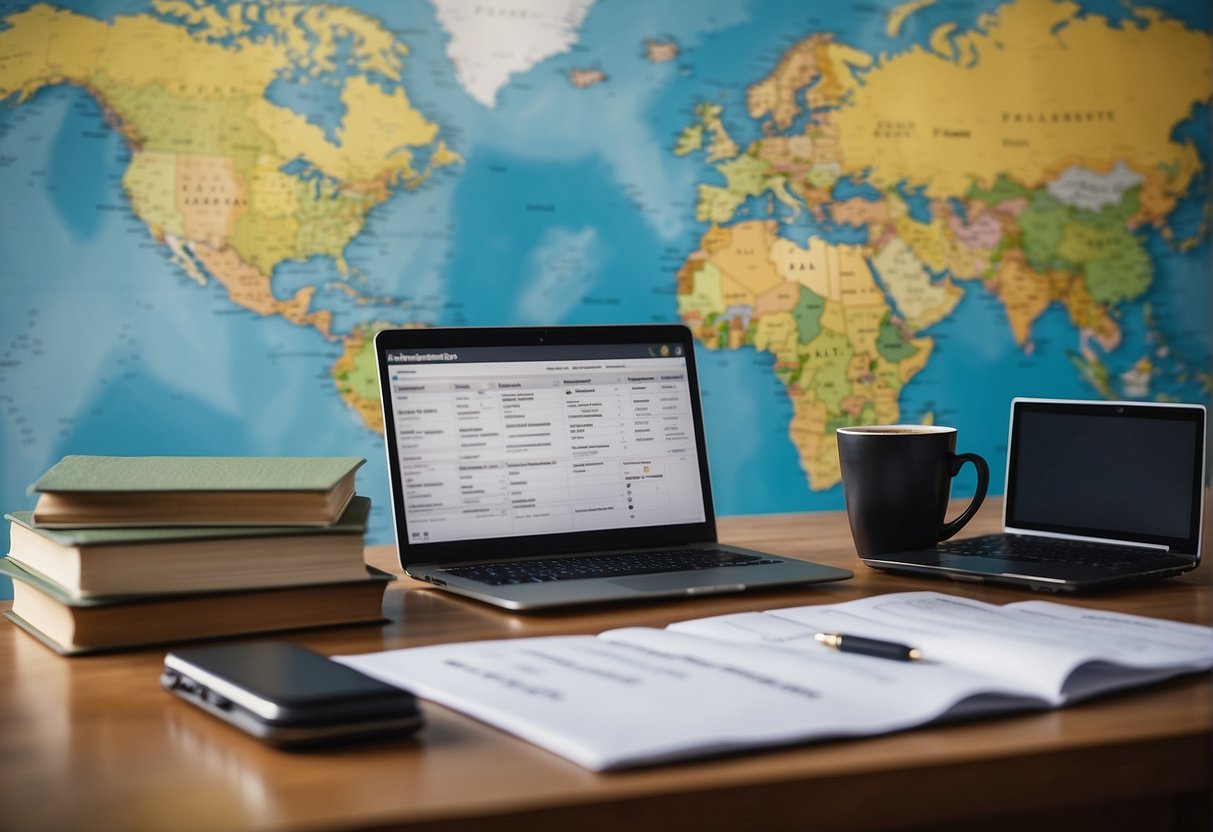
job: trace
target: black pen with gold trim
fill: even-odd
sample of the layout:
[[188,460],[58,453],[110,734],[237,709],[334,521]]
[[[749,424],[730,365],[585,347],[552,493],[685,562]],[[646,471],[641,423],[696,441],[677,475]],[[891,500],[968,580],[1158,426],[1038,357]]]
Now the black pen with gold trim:
[[897,643],[838,633],[818,633],[814,636],[819,643],[841,652],[847,652],[900,661],[918,661],[922,659],[922,653],[920,649]]

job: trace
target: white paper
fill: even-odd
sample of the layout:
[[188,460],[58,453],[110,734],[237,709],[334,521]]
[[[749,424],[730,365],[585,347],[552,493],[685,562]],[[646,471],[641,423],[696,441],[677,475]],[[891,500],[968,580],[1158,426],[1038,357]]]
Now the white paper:
[[[959,715],[1057,705],[1085,696],[1213,666],[1213,629],[1035,601],[999,607],[933,592],[887,595],[845,603],[730,615],[677,623],[666,629],[626,628],[591,636],[564,636],[448,644],[334,658],[352,667],[515,734],[590,769],[599,770],[816,739],[884,733]],[[926,661],[904,662],[835,652],[817,643],[813,635],[825,631],[893,640],[923,649]]]
[[[912,592],[871,597],[836,605],[818,605],[771,611],[765,614],[804,628],[806,635],[785,635],[794,644],[810,640],[815,632],[838,632],[899,642],[921,649],[928,660],[957,665],[1008,683],[1027,685],[1038,695],[1057,706],[1077,697],[1162,678],[1157,670],[1171,676],[1213,665],[1213,630],[1206,627],[1083,608],[1054,602],[1032,601],[1000,606],[936,592]],[[1099,672],[1103,682],[1092,690],[1066,685],[1071,676],[1090,663],[1106,664],[1117,673]],[[671,626],[708,634],[691,621]],[[725,629],[710,634],[724,638]]]

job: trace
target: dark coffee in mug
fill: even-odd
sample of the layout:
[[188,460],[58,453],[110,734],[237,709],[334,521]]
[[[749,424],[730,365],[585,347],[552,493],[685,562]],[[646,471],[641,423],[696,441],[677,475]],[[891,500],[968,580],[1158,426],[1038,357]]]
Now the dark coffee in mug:
[[[862,557],[929,547],[956,534],[974,515],[985,499],[990,474],[985,459],[974,453],[955,454],[957,429],[943,426],[879,425],[839,428],[837,436],[846,509],[857,552]],[[952,480],[967,461],[976,467],[978,482],[973,500],[961,515],[949,523],[945,518]]]
[[[867,426],[862,430],[866,433],[886,435],[911,435],[931,432],[930,428],[924,427],[875,426]],[[858,428],[849,428],[846,430],[858,430]]]

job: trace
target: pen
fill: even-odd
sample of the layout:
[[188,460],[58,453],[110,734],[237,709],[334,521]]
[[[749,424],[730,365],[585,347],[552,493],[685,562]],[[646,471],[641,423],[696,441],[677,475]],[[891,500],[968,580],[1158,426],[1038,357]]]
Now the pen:
[[828,647],[841,652],[847,652],[900,661],[918,661],[922,659],[922,650],[897,643],[837,633],[818,633],[815,637],[817,641]]

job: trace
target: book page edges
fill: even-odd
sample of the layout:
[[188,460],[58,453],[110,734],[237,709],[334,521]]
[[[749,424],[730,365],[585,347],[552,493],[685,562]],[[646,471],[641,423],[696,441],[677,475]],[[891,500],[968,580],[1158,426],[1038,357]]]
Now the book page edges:
[[206,492],[165,491],[121,492],[44,492],[39,498],[33,513],[34,525],[47,528],[146,526],[240,525],[263,526],[302,525],[329,526],[338,520],[355,495],[351,479],[335,492],[212,491]]

